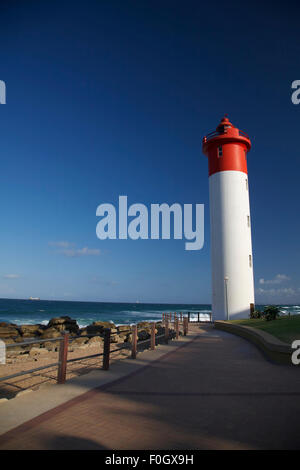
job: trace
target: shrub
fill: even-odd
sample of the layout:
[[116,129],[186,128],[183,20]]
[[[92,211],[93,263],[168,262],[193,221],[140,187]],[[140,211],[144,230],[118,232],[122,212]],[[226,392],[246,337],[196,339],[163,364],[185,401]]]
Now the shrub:
[[280,309],[276,306],[266,306],[262,314],[263,318],[267,321],[276,320],[279,315],[280,311]]
[[262,316],[262,312],[258,310],[253,310],[255,311],[250,312],[250,319],[260,319]]

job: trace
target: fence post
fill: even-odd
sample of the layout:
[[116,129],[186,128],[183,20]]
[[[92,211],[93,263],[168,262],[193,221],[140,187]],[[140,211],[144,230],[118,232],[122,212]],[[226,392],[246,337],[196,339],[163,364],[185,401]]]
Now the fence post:
[[210,314],[210,322],[212,322],[212,311]]
[[188,312],[188,322],[190,322],[190,312]]
[[110,360],[110,341],[111,331],[108,327],[107,329],[104,329],[104,336],[103,355],[103,370],[109,370]]
[[68,346],[69,338],[69,334],[65,332],[62,332],[62,336],[63,336],[60,342],[59,355],[59,363],[58,370],[57,383],[60,384],[64,384],[65,382],[66,376],[67,362]]
[[198,312],[198,324],[200,321],[200,312]]
[[182,323],[183,317],[183,315],[181,311],[180,316],[180,320]]
[[176,332],[176,339],[179,339],[179,320],[177,317],[176,320],[175,326]]
[[187,319],[188,321],[187,317],[184,317],[183,322],[183,331],[185,337],[187,334]]
[[166,343],[168,343],[169,335],[169,324],[167,319],[165,326],[165,339]]
[[137,325],[133,325],[132,332],[132,348],[131,357],[132,359],[136,359],[137,353]]
[[154,350],[155,348],[155,329],[156,325],[154,321],[151,325],[151,350]]

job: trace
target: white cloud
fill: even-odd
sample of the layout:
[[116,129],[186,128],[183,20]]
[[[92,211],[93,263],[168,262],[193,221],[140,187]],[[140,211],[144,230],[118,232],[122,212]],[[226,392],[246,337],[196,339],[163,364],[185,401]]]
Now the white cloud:
[[270,280],[266,280],[263,278],[259,279],[259,284],[262,285],[269,285],[280,284],[286,281],[290,280],[290,279],[287,275],[283,274],[277,274],[274,278]]
[[72,257],[89,256],[96,256],[100,255],[100,250],[98,249],[91,249],[87,247],[84,247],[80,249],[74,249],[76,248],[70,249],[64,249],[59,252],[68,257]]
[[257,291],[257,293],[262,294],[267,294],[273,296],[277,295],[294,296],[298,291],[299,293],[299,289],[289,288],[280,288],[276,289],[276,288],[267,289],[259,288]]
[[62,248],[68,248],[74,246],[74,243],[71,243],[67,241],[60,241],[54,242],[52,241],[48,243],[50,244],[48,245],[57,247]]
[[55,242],[49,242],[49,245],[54,247],[61,248],[55,252],[57,252],[62,254],[67,257],[73,257],[92,256],[96,256],[100,255],[100,250],[98,249],[92,249],[87,247],[79,248],[75,248],[76,244],[71,242],[65,241],[59,241]]
[[16,279],[20,278],[20,275],[18,274],[7,274],[3,275],[3,278],[8,279]]

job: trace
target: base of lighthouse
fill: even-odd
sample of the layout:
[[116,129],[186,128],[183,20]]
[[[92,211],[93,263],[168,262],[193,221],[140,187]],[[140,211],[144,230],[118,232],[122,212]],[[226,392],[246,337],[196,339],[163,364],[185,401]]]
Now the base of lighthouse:
[[254,301],[253,263],[252,254],[251,231],[248,182],[248,177],[246,173],[239,171],[222,171],[212,174],[209,178],[210,202],[211,244],[212,278],[212,306],[213,320],[241,319],[249,317],[251,305]]

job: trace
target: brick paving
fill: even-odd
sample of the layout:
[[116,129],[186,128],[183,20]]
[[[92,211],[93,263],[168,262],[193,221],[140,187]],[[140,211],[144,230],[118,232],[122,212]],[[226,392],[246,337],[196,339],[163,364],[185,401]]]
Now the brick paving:
[[108,385],[91,390],[35,418],[0,436],[0,449],[275,449],[300,448],[300,368],[276,365],[266,360],[254,346],[240,338],[208,327],[201,328],[198,336],[158,360],[128,376]]

